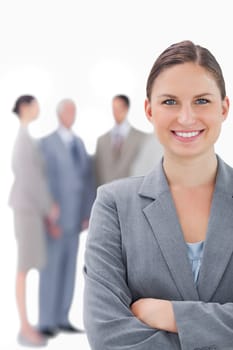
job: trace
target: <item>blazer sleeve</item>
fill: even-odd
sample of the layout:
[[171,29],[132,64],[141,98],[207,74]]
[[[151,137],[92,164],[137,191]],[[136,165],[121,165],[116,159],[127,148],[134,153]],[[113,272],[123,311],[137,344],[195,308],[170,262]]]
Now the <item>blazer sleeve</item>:
[[232,349],[233,339],[233,303],[227,303],[223,304],[215,303],[210,303],[191,301],[172,301],[180,340],[182,349],[202,349],[206,348],[213,350]]
[[180,350],[181,348],[177,334],[171,333],[150,328],[135,317],[130,310],[130,306],[132,302],[132,298],[130,290],[127,284],[127,276],[126,267],[123,262],[121,244],[121,231],[119,223],[117,210],[113,195],[106,186],[98,188],[97,197],[92,210],[89,232],[86,244],[84,272],[85,281],[84,300],[84,323],[90,345],[92,350],[153,350],[158,349],[163,350]]

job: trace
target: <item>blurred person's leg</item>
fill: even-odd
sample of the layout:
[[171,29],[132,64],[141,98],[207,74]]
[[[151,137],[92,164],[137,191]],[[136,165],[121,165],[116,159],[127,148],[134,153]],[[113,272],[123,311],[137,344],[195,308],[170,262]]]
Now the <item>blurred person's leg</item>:
[[36,329],[29,322],[27,311],[27,280],[28,272],[33,268],[39,270],[43,265],[45,261],[44,242],[42,234],[41,236],[41,220],[39,216],[32,213],[29,215],[23,211],[14,211],[14,223],[15,233],[17,241],[18,253],[17,271],[16,278],[16,299],[20,322],[20,331],[18,337],[18,341],[23,345],[32,346],[45,345],[46,341]]
[[18,310],[20,321],[20,331],[19,335],[18,340],[22,345],[36,346],[41,345],[45,345],[45,341],[44,340],[38,332],[33,328],[29,322],[27,313],[26,302],[26,283],[28,272],[26,272],[18,271],[16,277],[16,299]]
[[47,250],[48,256],[47,263],[44,269],[41,270],[40,275],[39,300],[39,330],[45,335],[52,336],[55,334],[57,327],[57,309],[59,301],[59,296],[60,292],[59,290],[60,282],[62,271],[62,267],[63,241],[64,241],[63,237],[57,239],[51,238],[48,234],[47,239]]
[[17,305],[19,313],[20,321],[21,325],[21,329],[22,331],[27,328],[29,327],[29,323],[27,314],[26,305],[26,284],[27,272],[17,272],[16,281],[16,297]]
[[70,326],[69,313],[71,306],[73,298],[75,285],[76,275],[77,260],[77,256],[79,244],[79,234],[66,234],[64,241],[64,255],[63,268],[62,279],[60,280],[60,284],[59,288],[60,292],[60,300],[58,306],[58,312],[59,310],[58,318],[58,322],[59,326],[65,328]]

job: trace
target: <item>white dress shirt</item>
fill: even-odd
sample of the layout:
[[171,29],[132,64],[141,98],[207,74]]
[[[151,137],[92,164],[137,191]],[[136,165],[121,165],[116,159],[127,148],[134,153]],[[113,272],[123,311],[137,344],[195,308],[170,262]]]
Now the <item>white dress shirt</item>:
[[65,146],[69,148],[71,144],[74,139],[75,136],[74,135],[71,129],[68,129],[61,125],[60,125],[58,129],[58,134],[60,137],[62,141],[65,145]]
[[121,139],[124,141],[127,137],[130,131],[131,127],[131,126],[127,119],[120,124],[114,124],[116,125],[112,128],[111,135],[112,141],[112,145],[115,146],[115,142],[119,142],[119,139]]

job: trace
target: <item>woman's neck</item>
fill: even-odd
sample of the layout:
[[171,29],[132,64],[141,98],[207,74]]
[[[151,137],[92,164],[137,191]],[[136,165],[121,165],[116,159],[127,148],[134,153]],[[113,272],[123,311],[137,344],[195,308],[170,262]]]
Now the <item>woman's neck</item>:
[[22,126],[27,127],[30,123],[32,121],[29,117],[25,115],[26,116],[21,116],[20,118],[20,122]]
[[164,170],[168,180],[169,185],[172,187],[193,187],[207,185],[214,185],[216,176],[217,168],[217,159],[216,155],[212,149],[209,154],[201,155],[195,158],[189,158],[181,159],[170,155],[165,152],[163,164]]

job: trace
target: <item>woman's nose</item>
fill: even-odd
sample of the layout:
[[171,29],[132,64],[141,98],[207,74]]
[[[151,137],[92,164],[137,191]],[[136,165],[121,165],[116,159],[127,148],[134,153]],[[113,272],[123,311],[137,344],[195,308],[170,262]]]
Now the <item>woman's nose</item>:
[[196,119],[195,114],[191,106],[186,106],[181,109],[178,117],[178,121],[180,124],[189,126],[195,123]]

